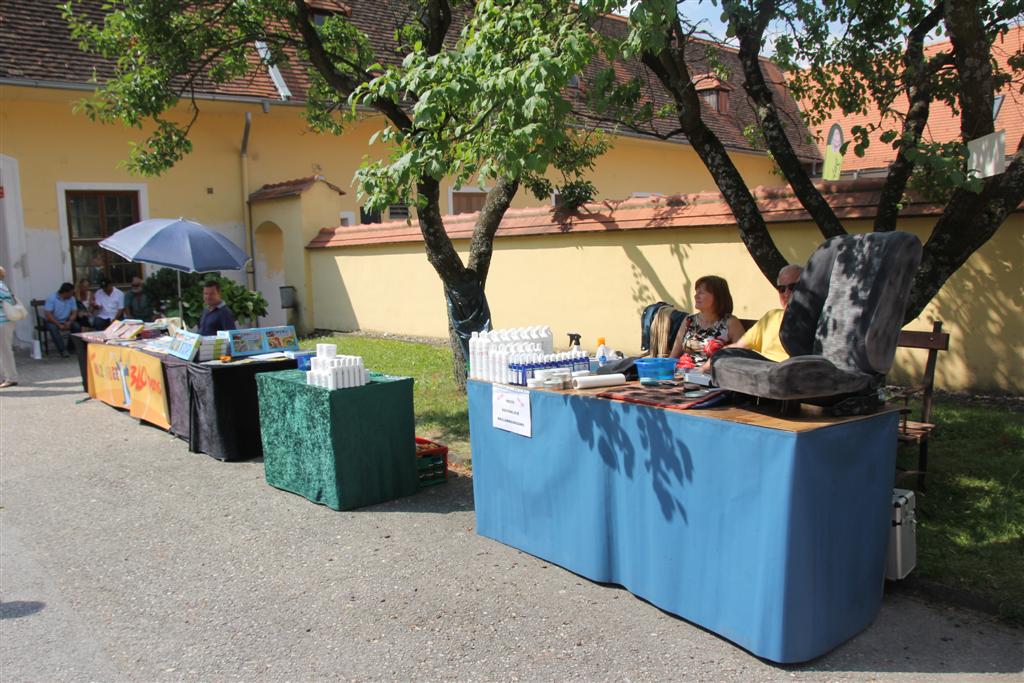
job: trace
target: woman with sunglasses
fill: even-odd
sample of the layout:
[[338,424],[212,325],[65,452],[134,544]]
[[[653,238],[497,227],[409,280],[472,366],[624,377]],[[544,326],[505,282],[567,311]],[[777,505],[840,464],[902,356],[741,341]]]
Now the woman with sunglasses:
[[723,278],[716,276],[703,276],[696,281],[694,292],[694,305],[696,312],[688,316],[683,320],[670,353],[671,357],[682,358],[681,366],[699,368],[703,371],[710,355],[719,348],[737,341],[743,334],[742,324],[732,315],[733,303],[727,281]]

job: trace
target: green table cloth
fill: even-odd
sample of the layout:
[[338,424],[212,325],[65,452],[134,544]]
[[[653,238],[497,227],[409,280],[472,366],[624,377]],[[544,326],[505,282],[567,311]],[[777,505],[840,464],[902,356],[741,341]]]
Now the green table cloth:
[[303,371],[290,370],[256,375],[266,482],[272,486],[295,493],[336,510],[346,510],[390,500],[415,493],[417,488],[412,378],[374,375],[369,384],[361,387],[333,390],[306,385]]

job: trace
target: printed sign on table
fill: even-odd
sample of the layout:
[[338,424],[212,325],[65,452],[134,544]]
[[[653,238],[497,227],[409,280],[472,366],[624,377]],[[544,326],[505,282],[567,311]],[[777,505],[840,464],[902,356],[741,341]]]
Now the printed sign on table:
[[298,339],[294,327],[289,325],[275,327],[242,329],[219,332],[218,336],[226,336],[230,341],[230,356],[246,356],[286,350],[298,350]]
[[174,334],[168,349],[169,353],[185,361],[192,361],[198,349],[202,339],[201,335],[183,330],[179,329]]
[[118,408],[127,409],[133,417],[146,421],[166,429],[170,427],[169,412],[161,362],[158,358],[134,349],[125,347],[90,343],[87,352],[87,382],[90,396]]
[[159,426],[165,429],[170,429],[169,414],[163,370],[160,358],[132,349],[129,352],[129,390],[131,397],[130,414],[136,418]]
[[532,437],[532,423],[530,394],[528,390],[518,389],[500,385],[492,385],[492,427],[515,433],[527,437]]

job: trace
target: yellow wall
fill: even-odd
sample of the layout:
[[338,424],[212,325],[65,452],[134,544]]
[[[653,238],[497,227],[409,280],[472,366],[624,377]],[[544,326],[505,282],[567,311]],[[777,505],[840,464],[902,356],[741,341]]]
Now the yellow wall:
[[[629,137],[619,137],[614,140],[611,149],[603,156],[589,177],[596,184],[598,199],[623,199],[636,192],[654,193],[667,195],[717,190],[712,177],[691,147]],[[732,160],[749,185],[779,185],[784,181],[772,172],[772,163],[764,154],[732,153]],[[536,200],[522,191],[518,198],[527,206],[536,205]]]
[[[487,289],[494,322],[497,328],[549,323],[555,329],[557,345],[566,346],[566,332],[581,332],[585,347],[593,348],[596,337],[604,336],[613,348],[636,354],[639,346],[639,314],[645,306],[660,299],[692,311],[692,283],[703,274],[719,274],[729,279],[737,317],[756,318],[779,303],[773,287],[756,269],[733,228],[724,227],[578,234],[497,239]],[[933,318],[941,319],[952,336],[951,351],[940,356],[937,375],[939,386],[952,390],[975,388],[1024,393],[1024,292],[1024,216],[1017,214],[946,285],[911,329],[930,329]],[[317,327],[376,330],[441,337],[446,336],[446,317],[440,282],[426,260],[420,243],[311,251],[312,280],[317,294]],[[806,224],[778,224],[771,232],[786,258],[802,264],[822,237]],[[900,351],[892,380],[906,382],[923,368],[925,353]],[[907,220],[900,227],[925,235],[929,221]],[[853,225],[852,229],[867,229],[867,224]],[[459,244],[464,258],[467,244]]]
[[[120,165],[130,151],[130,142],[143,139],[143,132],[114,125],[100,125],[71,109],[87,92],[0,86],[0,145],[2,152],[20,160],[26,226],[54,230],[58,229],[56,182],[100,182],[145,183],[149,186],[150,214],[154,217],[186,215],[212,225],[241,225],[241,169],[239,154],[246,111],[252,116],[249,150],[249,193],[266,183],[319,174],[345,190],[340,209],[359,215],[357,189],[351,184],[354,174],[365,155],[380,156],[384,151],[383,145],[368,146],[369,138],[379,129],[379,119],[373,118],[350,124],[344,136],[319,135],[308,130],[301,116],[301,107],[274,104],[266,115],[258,104],[212,101],[200,101],[201,112],[191,135],[195,151],[157,179],[129,175]],[[714,189],[711,179],[690,146],[620,137],[592,174],[600,198],[625,198],[636,192],[678,193]],[[748,181],[754,184],[778,184],[765,155],[736,153],[733,159]],[[538,200],[522,190],[512,206],[535,206]],[[448,213],[448,182],[442,186],[442,210]],[[337,225],[340,221],[335,213],[323,225]]]

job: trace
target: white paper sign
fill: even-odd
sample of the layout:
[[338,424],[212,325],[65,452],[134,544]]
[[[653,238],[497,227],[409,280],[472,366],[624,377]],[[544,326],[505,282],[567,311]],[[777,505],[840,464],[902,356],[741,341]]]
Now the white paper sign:
[[527,390],[498,385],[492,385],[492,427],[515,433],[527,437],[532,437],[532,430],[530,392]]
[[979,178],[985,178],[1003,173],[1005,169],[1005,131],[998,131],[967,142],[969,155],[968,167],[970,171],[976,171]]

